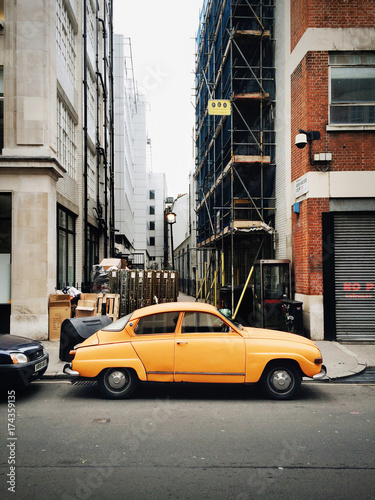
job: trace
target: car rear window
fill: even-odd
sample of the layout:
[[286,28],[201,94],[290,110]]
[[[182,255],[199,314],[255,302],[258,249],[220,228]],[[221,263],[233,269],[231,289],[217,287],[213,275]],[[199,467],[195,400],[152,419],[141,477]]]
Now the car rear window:
[[175,331],[179,316],[180,312],[169,312],[167,313],[162,313],[146,316],[140,319],[134,330],[135,335],[154,334],[161,334],[174,333]]
[[124,329],[128,322],[132,314],[133,313],[131,313],[127,315],[122,317],[116,321],[110,324],[103,328],[101,329],[104,331],[121,331]]

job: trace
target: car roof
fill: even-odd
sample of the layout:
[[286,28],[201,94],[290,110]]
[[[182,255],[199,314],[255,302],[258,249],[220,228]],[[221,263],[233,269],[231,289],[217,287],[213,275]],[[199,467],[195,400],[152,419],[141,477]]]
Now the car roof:
[[166,312],[195,311],[211,313],[219,311],[212,305],[198,302],[168,302],[144,307],[140,309],[135,310],[132,314],[131,318],[132,320],[148,315]]

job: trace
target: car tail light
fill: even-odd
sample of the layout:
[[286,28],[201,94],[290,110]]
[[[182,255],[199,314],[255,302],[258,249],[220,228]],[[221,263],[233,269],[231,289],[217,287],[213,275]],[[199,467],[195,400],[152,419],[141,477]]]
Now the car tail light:
[[314,364],[317,364],[318,365],[323,363],[323,361],[322,357],[318,357],[320,358],[315,358],[314,360]]

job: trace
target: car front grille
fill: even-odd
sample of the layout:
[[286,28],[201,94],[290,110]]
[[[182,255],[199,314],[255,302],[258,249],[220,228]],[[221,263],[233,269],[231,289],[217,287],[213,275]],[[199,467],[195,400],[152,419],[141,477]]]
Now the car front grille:
[[42,347],[35,352],[29,355],[28,356],[30,361],[32,361],[36,360],[40,358],[44,355],[44,350]]

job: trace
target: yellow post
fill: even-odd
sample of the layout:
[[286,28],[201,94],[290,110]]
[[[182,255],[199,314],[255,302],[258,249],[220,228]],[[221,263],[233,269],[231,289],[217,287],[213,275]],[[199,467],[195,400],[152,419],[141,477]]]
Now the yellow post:
[[214,282],[214,303],[215,309],[217,306],[217,275],[218,271],[216,269],[215,273]]
[[224,252],[222,252],[221,257],[221,271],[222,283],[222,287],[226,286],[225,285],[225,276],[224,269],[225,271],[224,264]]
[[250,271],[246,282],[242,292],[238,303],[234,314],[232,317],[233,321],[234,320],[237,314],[242,301],[244,295],[247,287],[251,278],[254,268],[254,266],[253,265]]
[[207,302],[207,261],[205,261],[204,264],[204,301]]

